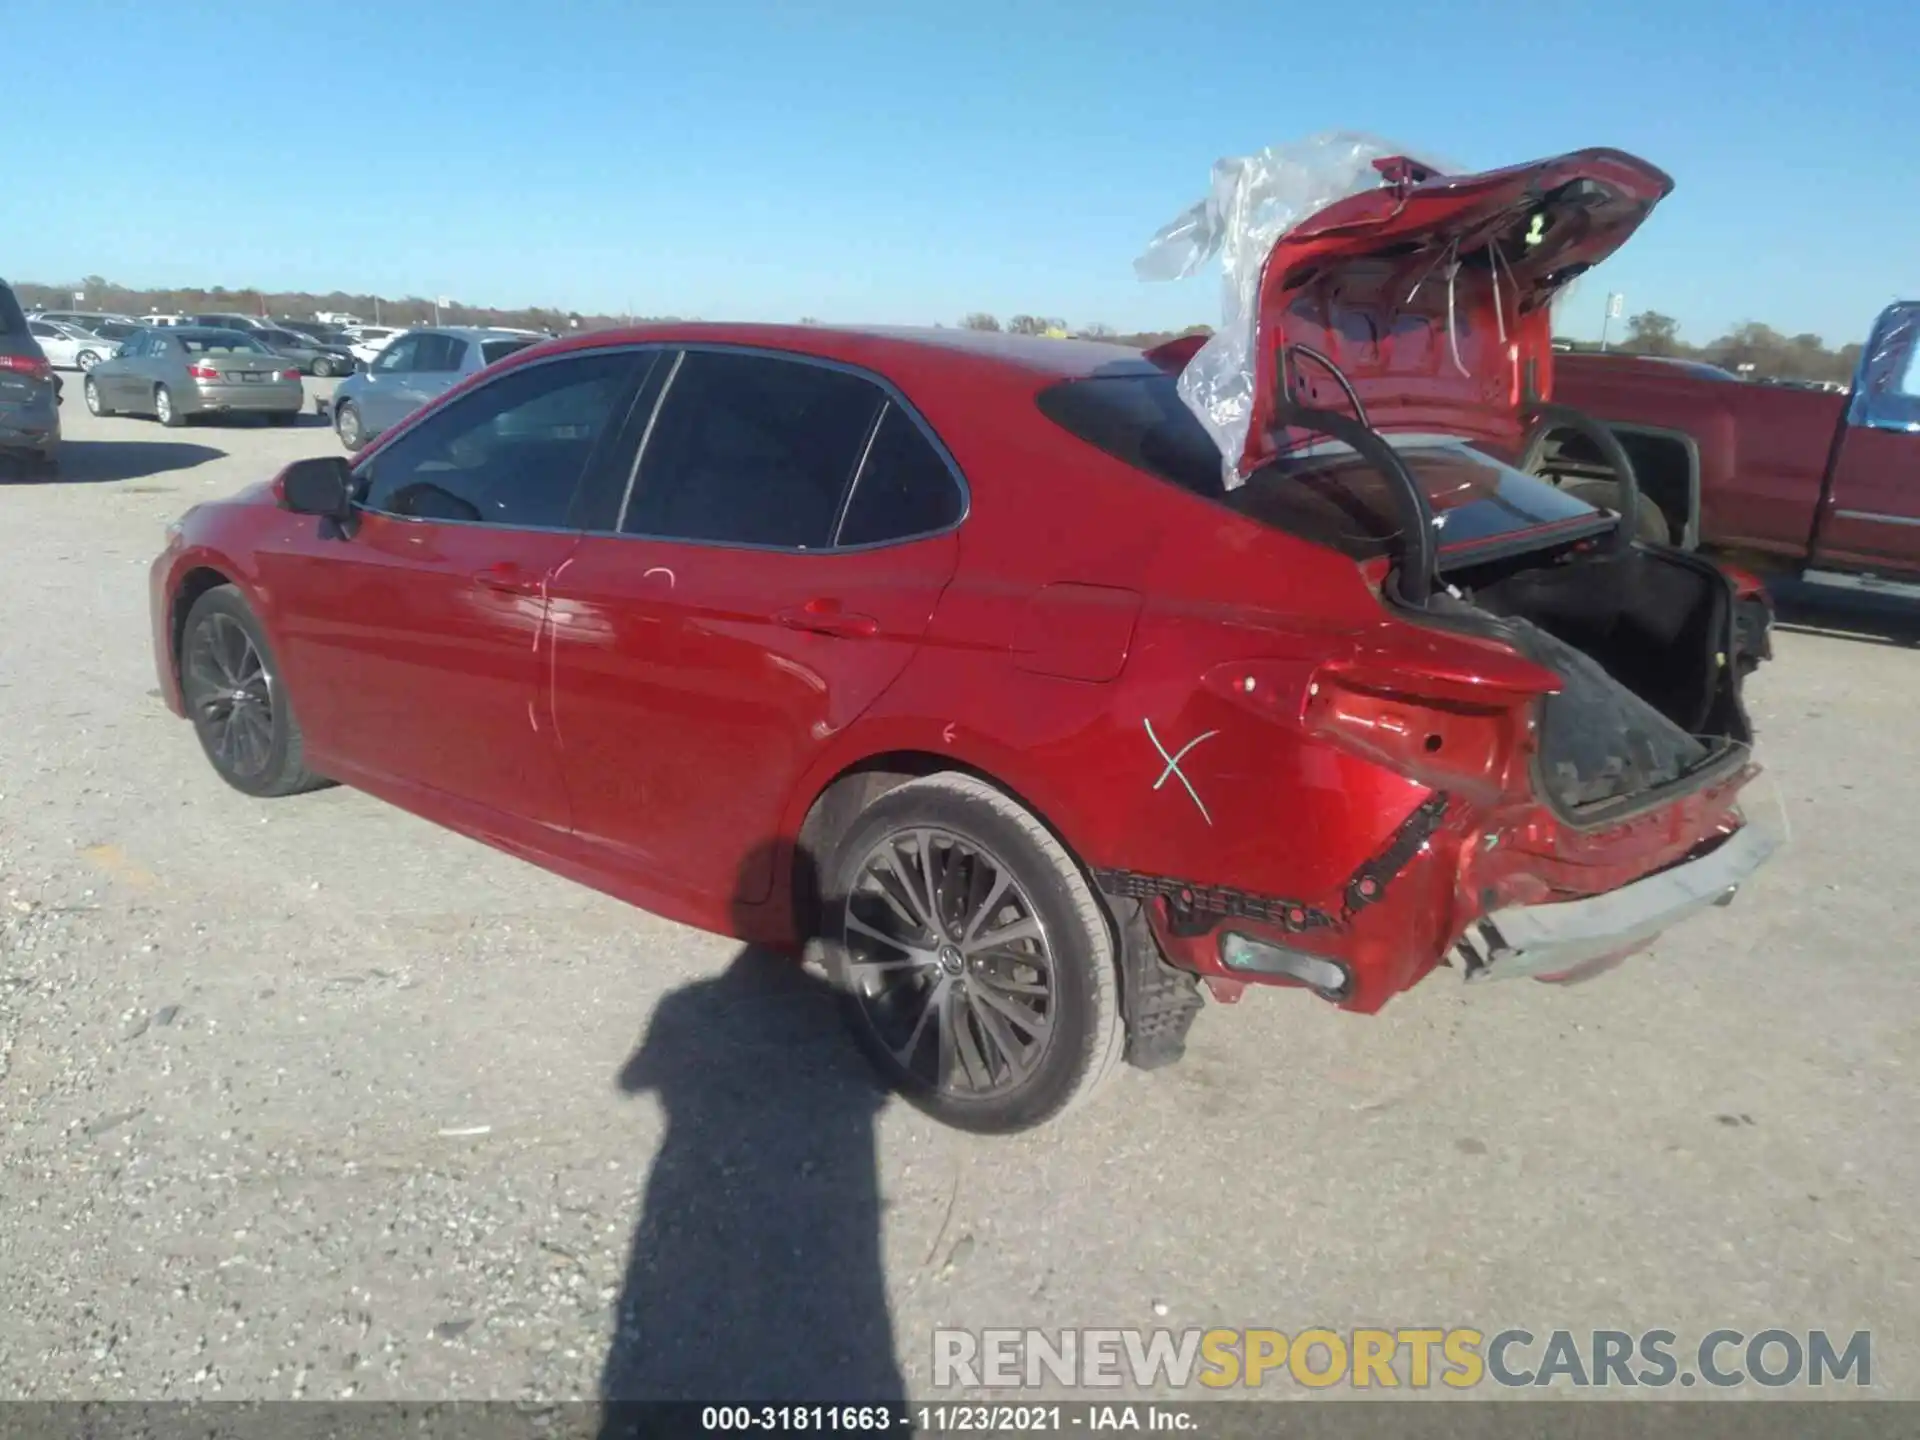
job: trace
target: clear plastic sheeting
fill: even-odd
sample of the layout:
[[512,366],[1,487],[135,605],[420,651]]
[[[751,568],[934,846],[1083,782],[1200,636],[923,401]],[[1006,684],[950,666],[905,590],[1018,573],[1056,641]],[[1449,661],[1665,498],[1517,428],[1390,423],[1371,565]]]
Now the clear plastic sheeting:
[[1215,162],[1209,194],[1160,230],[1134,264],[1142,280],[1159,281],[1190,277],[1218,254],[1223,274],[1223,322],[1179,375],[1178,393],[1214,438],[1225,458],[1225,482],[1230,489],[1241,484],[1236,462],[1244,451],[1252,411],[1258,292],[1263,262],[1280,236],[1313,214],[1342,199],[1385,183],[1374,161],[1404,155],[1442,174],[1452,169],[1378,137],[1352,132],[1326,132],[1243,156]]

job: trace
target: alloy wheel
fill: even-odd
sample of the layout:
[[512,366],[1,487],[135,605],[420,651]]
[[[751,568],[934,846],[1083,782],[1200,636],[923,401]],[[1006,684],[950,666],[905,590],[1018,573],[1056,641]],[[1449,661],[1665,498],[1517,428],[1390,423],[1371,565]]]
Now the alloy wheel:
[[221,767],[244,779],[265,772],[272,759],[274,709],[272,681],[258,648],[245,628],[230,615],[214,613],[195,629],[184,667],[183,681],[189,708]]
[[169,392],[163,387],[155,392],[154,400],[156,417],[163,425],[171,421],[173,413],[173,403]]
[[845,902],[845,944],[852,993],[875,1036],[899,1064],[920,1081],[941,1092],[970,1100],[1015,1090],[1032,1076],[1051,1044],[1056,1007],[1056,964],[1049,938],[1030,896],[1004,861],[976,841],[936,828],[916,828],[887,835],[867,853]]

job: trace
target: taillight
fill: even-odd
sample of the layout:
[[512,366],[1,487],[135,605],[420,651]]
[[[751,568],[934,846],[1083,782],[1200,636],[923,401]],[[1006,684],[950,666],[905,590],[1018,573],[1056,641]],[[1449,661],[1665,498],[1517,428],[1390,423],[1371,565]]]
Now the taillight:
[[1324,670],[1310,683],[1302,717],[1308,731],[1432,789],[1443,789],[1483,803],[1509,793],[1524,793],[1527,787],[1523,743],[1532,710],[1531,700],[1479,705],[1391,689],[1358,686]]
[[52,375],[52,366],[42,357],[0,354],[0,370],[23,375],[33,379],[50,379]]
[[278,379],[285,381],[299,381],[302,373],[296,368],[289,368],[278,371]]
[[201,364],[195,364],[188,367],[188,373],[192,378],[202,380],[219,380],[220,372],[214,367]]

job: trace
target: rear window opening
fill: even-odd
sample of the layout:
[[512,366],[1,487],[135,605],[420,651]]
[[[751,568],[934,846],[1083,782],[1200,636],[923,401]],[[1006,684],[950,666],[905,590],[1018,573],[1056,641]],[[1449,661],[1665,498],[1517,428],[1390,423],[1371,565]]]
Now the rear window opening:
[[520,350],[527,348],[534,343],[531,339],[515,339],[511,340],[489,340],[481,342],[481,350],[484,365],[490,365]]

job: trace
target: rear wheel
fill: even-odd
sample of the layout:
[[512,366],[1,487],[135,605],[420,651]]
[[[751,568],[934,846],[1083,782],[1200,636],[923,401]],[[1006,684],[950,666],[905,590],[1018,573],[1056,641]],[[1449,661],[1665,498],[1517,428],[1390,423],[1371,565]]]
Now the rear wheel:
[[159,423],[168,428],[178,428],[184,424],[185,418],[177,409],[169,390],[165,385],[156,387],[153,397],[154,414]]
[[979,1132],[1013,1132],[1042,1124],[1085,1096],[1116,1067],[1124,1038],[1112,931],[1106,912],[1077,863],[1034,816],[992,786],[970,776],[943,774],[907,783],[880,797],[846,829],[829,864],[823,917],[827,952],[855,1035],[880,1071],[912,1104],[948,1124]]
[[95,380],[89,375],[85,380],[83,386],[83,396],[86,407],[91,414],[97,417],[109,415],[113,413],[105,403]]
[[232,585],[223,585],[207,591],[194,602],[184,627],[179,660],[182,695],[204,752],[220,777],[241,792],[258,797],[277,797],[314,789],[329,782],[303,768],[304,740],[258,620]]
[[337,406],[335,413],[335,426],[337,435],[344,448],[351,452],[357,452],[367,442],[356,406],[349,401]]

